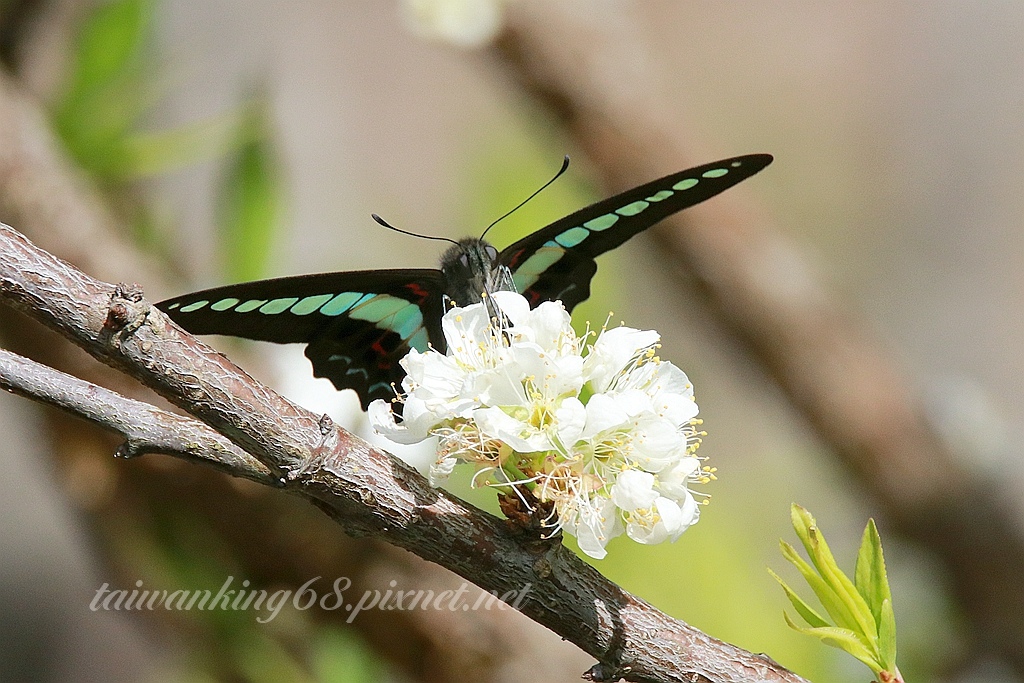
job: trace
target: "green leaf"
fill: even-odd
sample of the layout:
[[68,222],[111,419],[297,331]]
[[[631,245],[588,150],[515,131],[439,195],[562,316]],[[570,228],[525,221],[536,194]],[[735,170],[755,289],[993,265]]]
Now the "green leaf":
[[895,619],[891,600],[887,599],[882,602],[879,624],[879,653],[880,663],[885,670],[892,672],[896,672],[896,632]]
[[876,622],[866,601],[860,594],[854,584],[839,567],[813,517],[804,507],[794,504],[791,509],[791,519],[795,530],[811,559],[821,576],[847,608],[843,612],[847,617],[842,620],[835,616],[838,626],[846,627],[861,633],[873,641],[877,634]]
[[246,139],[229,161],[229,168],[220,190],[219,211],[222,250],[227,276],[232,280],[240,281],[256,279],[264,274],[280,219],[282,198],[280,183],[262,112],[256,111],[240,133]]
[[768,571],[778,582],[783,589],[791,603],[803,619],[812,627],[826,627],[830,624],[823,618],[801,598],[773,571],[769,567]]
[[148,39],[153,15],[153,3],[148,0],[117,0],[99,5],[84,22],[80,30],[63,96],[55,107],[54,124],[72,156],[88,170],[101,178],[107,178],[124,159],[123,138],[153,100],[152,88],[145,79],[143,47]]
[[153,4],[148,0],[113,0],[99,5],[84,23],[79,34],[73,72],[72,91],[77,92],[94,91],[106,85],[130,69],[138,57],[140,49],[144,43],[153,15]]
[[247,144],[237,132],[243,124],[240,114],[231,113],[168,130],[138,134],[125,138],[118,163],[109,165],[109,174],[124,179],[147,177],[191,165],[201,161],[221,157]]
[[876,622],[881,630],[882,606],[887,599],[891,602],[891,593],[886,573],[883,553],[880,538],[874,520],[870,520],[865,528],[857,558],[855,570],[855,584],[859,593],[864,597]]
[[845,627],[849,624],[857,623],[850,611],[849,607],[826,581],[799,555],[794,547],[784,541],[780,541],[780,548],[784,558],[794,564],[813,591],[821,604],[836,623],[837,625]]
[[796,631],[819,638],[825,644],[843,650],[869,667],[876,675],[883,669],[878,661],[857,637],[855,633],[847,629],[836,627],[802,627],[794,623],[788,614],[784,614],[787,624]]

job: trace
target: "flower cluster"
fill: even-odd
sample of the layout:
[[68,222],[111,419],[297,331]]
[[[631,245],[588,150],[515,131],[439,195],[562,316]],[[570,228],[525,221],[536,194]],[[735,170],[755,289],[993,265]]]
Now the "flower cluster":
[[659,334],[622,327],[602,330],[592,345],[575,333],[561,302],[544,302],[532,311],[522,295],[497,291],[488,302],[450,310],[441,321],[448,353],[411,351],[401,362],[406,372],[400,422],[387,402],[376,400],[368,410],[376,431],[399,443],[413,443],[434,435],[439,436],[438,457],[430,471],[431,483],[441,484],[459,461],[473,463],[493,486],[527,486],[538,501],[551,504],[557,518],[546,522],[575,536],[582,551],[598,560],[606,555],[605,544],[623,531],[636,542],[653,544],[675,539],[699,518],[699,507],[687,485],[714,479],[713,468],[703,467],[695,454],[702,435],[691,385],[681,369],[656,357]]

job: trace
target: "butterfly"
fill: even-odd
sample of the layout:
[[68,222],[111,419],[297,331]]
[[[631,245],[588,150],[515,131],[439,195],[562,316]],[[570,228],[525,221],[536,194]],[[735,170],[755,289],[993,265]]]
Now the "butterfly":
[[512,289],[524,295],[533,307],[546,300],[560,300],[568,311],[590,296],[590,282],[597,270],[596,257],[618,246],[669,215],[710,198],[759,172],[773,161],[769,154],[757,154],[730,158],[672,174],[585,207],[521,239],[500,252],[481,238],[462,238],[443,254],[439,269],[393,269],[309,274],[230,285],[187,294],[156,304],[186,331],[196,334],[218,334],[279,343],[303,343],[315,376],[329,378],[338,389],[354,388],[364,409],[376,398],[391,399],[405,374],[398,361],[412,349],[446,351],[440,322],[448,304],[463,306],[482,301],[482,293]]

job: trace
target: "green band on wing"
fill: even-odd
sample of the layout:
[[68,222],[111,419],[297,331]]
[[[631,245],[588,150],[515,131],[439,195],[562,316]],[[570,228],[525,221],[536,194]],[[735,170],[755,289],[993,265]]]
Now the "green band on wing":
[[419,307],[413,304],[407,304],[404,308],[398,311],[393,317],[391,324],[391,329],[399,335],[404,340],[408,340],[417,330],[421,328],[423,321],[423,317]]
[[690,189],[698,184],[699,180],[695,178],[688,178],[675,183],[671,188],[678,191],[682,191]]
[[334,294],[324,294],[306,297],[298,301],[295,305],[291,307],[290,312],[296,315],[308,315],[320,309],[325,303],[333,298]]
[[334,297],[320,308],[320,313],[329,316],[336,316],[345,312],[366,295],[361,292],[343,292]]
[[377,323],[396,313],[409,304],[406,300],[385,294],[380,294],[353,308],[349,314],[351,318]]
[[427,332],[425,328],[420,328],[408,341],[409,346],[421,352],[426,352],[429,348]]
[[237,313],[247,313],[257,309],[268,302],[265,300],[249,300],[236,307],[235,311]]
[[716,178],[721,177],[725,175],[729,172],[729,169],[723,168],[714,169],[707,171],[702,174],[702,177],[707,178]]
[[555,241],[563,247],[570,248],[575,246],[582,242],[591,232],[584,227],[573,227],[560,234],[555,237]]
[[619,219],[618,215],[609,213],[598,217],[584,223],[583,226],[592,231],[602,231],[614,225]]
[[674,192],[667,190],[662,190],[651,196],[646,198],[647,201],[652,202],[659,202],[672,196]]
[[239,303],[240,299],[229,297],[216,302],[211,305],[211,309],[217,311],[224,311],[229,310]]
[[521,292],[533,285],[548,268],[562,258],[565,252],[564,248],[545,245],[539,249],[518,267],[513,275],[513,280],[517,288]]
[[210,302],[207,300],[200,300],[187,305],[181,308],[181,312],[188,313],[201,309],[206,306]]
[[298,297],[285,297],[271,300],[259,308],[259,312],[263,314],[273,315],[281,313],[290,308],[298,301]]
[[642,200],[638,200],[616,210],[616,213],[623,216],[634,216],[640,213],[644,210],[649,207],[649,203]]

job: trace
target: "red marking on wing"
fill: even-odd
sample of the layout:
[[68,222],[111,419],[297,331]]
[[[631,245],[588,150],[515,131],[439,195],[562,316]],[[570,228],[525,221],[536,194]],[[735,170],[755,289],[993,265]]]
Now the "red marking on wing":
[[512,256],[507,265],[511,269],[515,269],[519,265],[519,261],[524,253],[525,253],[525,249],[521,249]]
[[429,292],[422,287],[419,283],[413,282],[405,285],[406,288],[411,292],[413,296],[418,297],[418,303],[421,303],[429,297]]
[[388,369],[392,367],[390,352],[385,349],[382,343],[384,336],[371,343],[371,349],[377,354],[377,366],[381,369]]

